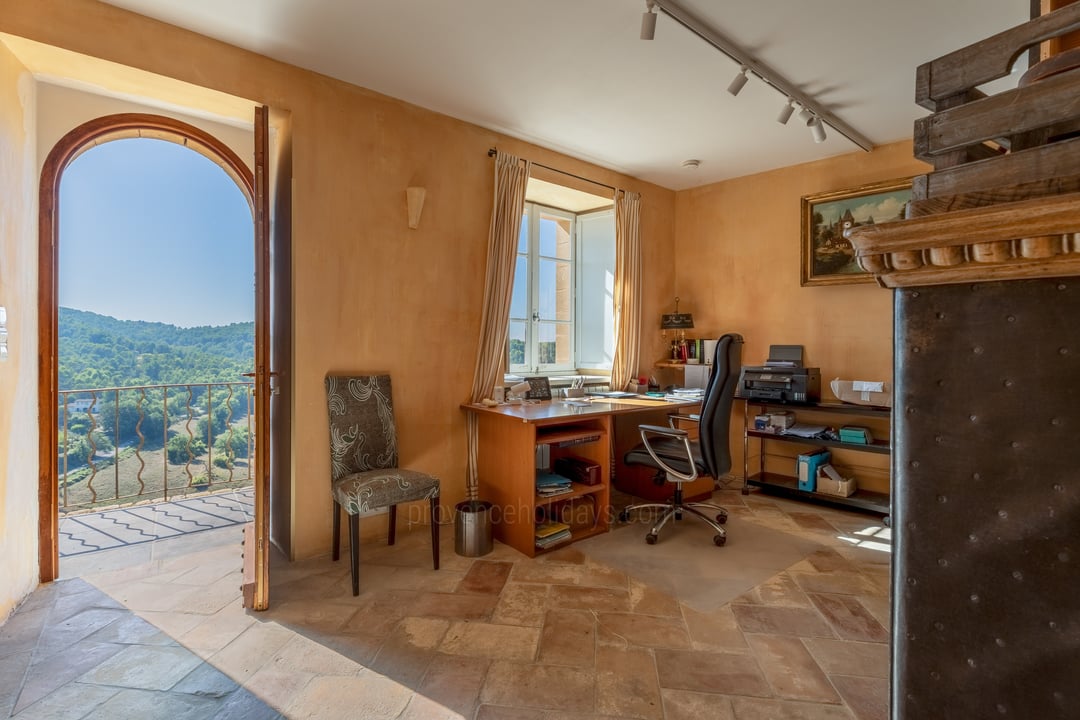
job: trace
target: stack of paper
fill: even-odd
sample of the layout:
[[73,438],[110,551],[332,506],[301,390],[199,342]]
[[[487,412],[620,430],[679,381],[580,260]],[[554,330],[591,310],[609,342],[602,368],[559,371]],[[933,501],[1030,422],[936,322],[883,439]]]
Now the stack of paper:
[[536,480],[536,488],[537,494],[546,497],[569,493],[573,491],[571,480],[563,476],[549,472],[537,471]]
[[559,543],[571,537],[570,526],[564,523],[551,521],[541,523],[536,526],[535,541],[536,547],[541,548],[546,548]]
[[700,388],[675,388],[672,392],[665,395],[665,400],[672,401],[701,401],[704,397],[704,389]]

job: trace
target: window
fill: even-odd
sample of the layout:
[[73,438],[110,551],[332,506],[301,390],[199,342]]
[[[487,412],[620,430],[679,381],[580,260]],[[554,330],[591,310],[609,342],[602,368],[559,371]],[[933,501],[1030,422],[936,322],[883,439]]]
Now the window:
[[514,373],[549,373],[570,372],[580,368],[610,369],[614,350],[612,304],[614,265],[614,216],[611,210],[578,214],[533,203],[526,203],[519,236],[509,323],[508,370]]

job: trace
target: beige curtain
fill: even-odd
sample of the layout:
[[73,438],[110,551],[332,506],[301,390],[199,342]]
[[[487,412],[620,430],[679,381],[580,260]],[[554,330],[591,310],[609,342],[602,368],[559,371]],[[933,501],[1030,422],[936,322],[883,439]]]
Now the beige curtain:
[[[507,335],[516,253],[531,163],[497,150],[495,158],[494,200],[489,232],[483,307],[476,365],[470,399],[473,404],[491,396],[501,370]],[[467,417],[468,460],[467,465],[467,495],[469,499],[477,499],[477,454],[478,436],[476,415],[470,412]]]
[[611,376],[611,390],[622,390],[637,374],[640,351],[642,303],[642,276],[639,226],[640,208],[640,194],[626,191],[615,190],[616,256],[614,286],[614,306],[615,348]]

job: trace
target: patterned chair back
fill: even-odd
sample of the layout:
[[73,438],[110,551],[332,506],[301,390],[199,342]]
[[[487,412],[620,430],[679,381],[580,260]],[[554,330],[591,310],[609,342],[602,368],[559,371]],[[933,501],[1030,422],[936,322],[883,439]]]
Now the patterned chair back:
[[399,467],[390,375],[363,375],[359,376],[326,376],[325,383],[328,403],[332,468],[332,482],[355,472]]

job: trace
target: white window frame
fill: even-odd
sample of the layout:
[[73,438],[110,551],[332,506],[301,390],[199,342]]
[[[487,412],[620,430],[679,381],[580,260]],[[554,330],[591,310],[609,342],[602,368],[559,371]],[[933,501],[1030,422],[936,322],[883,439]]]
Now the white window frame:
[[[521,318],[510,317],[510,322],[521,321],[526,323],[525,365],[509,364],[509,342],[507,356],[508,372],[516,374],[553,374],[576,371],[575,325],[577,308],[577,215],[571,212],[535,203],[527,202],[523,208],[528,220],[527,265],[528,269],[527,312],[529,317]],[[566,363],[540,363],[538,335],[539,311],[539,279],[541,258],[570,265],[571,287],[571,307],[569,320],[544,319],[544,322],[570,326],[570,332],[568,337],[570,362]],[[556,217],[569,221],[571,246],[569,259],[541,256],[539,251],[540,219],[541,214]],[[515,268],[517,259],[522,253],[515,252]]]

